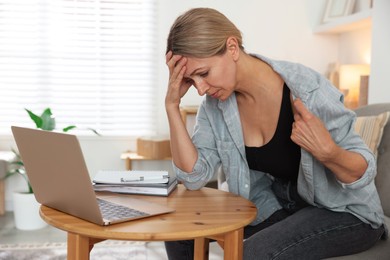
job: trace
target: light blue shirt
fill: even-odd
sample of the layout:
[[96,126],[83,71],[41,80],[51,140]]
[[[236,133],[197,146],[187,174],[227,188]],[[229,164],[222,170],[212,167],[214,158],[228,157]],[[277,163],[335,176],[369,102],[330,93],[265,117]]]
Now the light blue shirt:
[[[298,191],[301,197],[309,204],[339,212],[349,212],[356,216],[364,222],[376,228],[383,224],[383,212],[374,182],[376,171],[376,161],[373,154],[355,132],[353,127],[356,117],[354,112],[345,108],[343,104],[343,96],[328,80],[318,73],[302,65],[284,61],[275,61],[259,55],[254,55],[270,65],[283,79],[289,88],[294,98],[300,98],[309,110],[322,120],[335,142],[342,148],[359,153],[364,157],[368,164],[367,170],[359,180],[349,184],[343,183],[336,179],[335,175],[309,153],[301,148],[301,159],[298,177]],[[247,163],[245,152],[245,146],[235,93],[226,100],[222,101],[206,96],[199,109],[193,135],[192,140],[198,151],[198,157],[192,172],[184,172],[174,165],[175,173],[188,189],[199,189],[212,179],[218,167],[221,166],[226,178],[230,192],[237,194],[252,201],[258,209],[257,219],[251,225],[260,223],[282,207],[271,190],[272,177],[266,173],[250,170]]]

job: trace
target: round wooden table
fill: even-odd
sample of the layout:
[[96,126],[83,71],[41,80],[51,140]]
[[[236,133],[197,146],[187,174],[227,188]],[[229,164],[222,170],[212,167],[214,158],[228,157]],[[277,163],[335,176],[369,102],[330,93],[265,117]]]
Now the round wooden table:
[[166,241],[195,239],[195,259],[208,259],[208,249],[209,239],[215,239],[224,242],[224,259],[242,259],[243,249],[243,228],[255,219],[257,210],[253,203],[237,195],[211,188],[205,188],[195,191],[188,190],[182,185],[178,185],[177,189],[168,197],[133,195],[117,195],[121,196],[130,196],[161,204],[175,209],[175,212],[108,226],[100,226],[67,214],[42,205],[40,209],[40,215],[47,223],[68,233],[68,259],[77,260],[89,259],[89,253],[95,243],[108,239],[121,240],[148,241]]

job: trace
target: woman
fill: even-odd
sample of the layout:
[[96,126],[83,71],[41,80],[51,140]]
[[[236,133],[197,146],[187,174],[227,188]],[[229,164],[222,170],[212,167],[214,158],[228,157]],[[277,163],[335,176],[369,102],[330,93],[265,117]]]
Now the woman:
[[[197,8],[188,11],[176,19],[169,33],[166,60],[170,75],[165,103],[170,129],[172,157],[176,174],[188,189],[198,189],[204,186],[213,176],[216,169],[221,165],[226,177],[230,191],[250,200],[258,207],[257,219],[245,228],[244,259],[317,259],[358,253],[371,247],[384,234],[383,213],[374,182],[376,172],[374,156],[353,129],[355,114],[344,107],[342,95],[324,78],[316,72],[301,65],[288,62],[271,60],[263,56],[247,54],[244,49],[240,32],[224,15],[215,10],[206,8]],[[192,85],[200,95],[206,95],[199,109],[194,133],[191,140],[180,116],[179,106],[181,99]],[[193,241],[176,241],[165,243],[169,259],[193,259]]]

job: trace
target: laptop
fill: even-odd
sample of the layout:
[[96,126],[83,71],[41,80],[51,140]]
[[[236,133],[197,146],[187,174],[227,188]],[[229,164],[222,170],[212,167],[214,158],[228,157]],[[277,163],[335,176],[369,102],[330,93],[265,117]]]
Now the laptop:
[[[12,131],[20,154],[37,201],[44,205],[88,221],[101,225],[106,225],[173,212],[174,210],[165,206],[139,199],[134,198],[128,195],[122,195],[111,193],[99,194],[94,192],[92,184],[80,145],[76,135],[12,126]],[[111,213],[106,213],[106,207],[111,208]]]

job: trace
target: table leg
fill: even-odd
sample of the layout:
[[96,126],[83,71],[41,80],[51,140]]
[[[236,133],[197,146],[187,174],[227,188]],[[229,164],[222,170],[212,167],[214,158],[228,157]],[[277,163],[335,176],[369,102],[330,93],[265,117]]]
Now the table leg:
[[194,239],[195,243],[194,248],[194,260],[208,260],[209,252],[209,240],[210,239],[202,237],[204,238],[198,238]]
[[224,245],[224,260],[242,260],[243,256],[243,228],[236,230],[225,234]]
[[89,260],[90,250],[92,249],[93,245],[94,244],[90,244],[90,238],[77,234],[69,232],[68,231],[67,244],[67,259],[70,260]]

